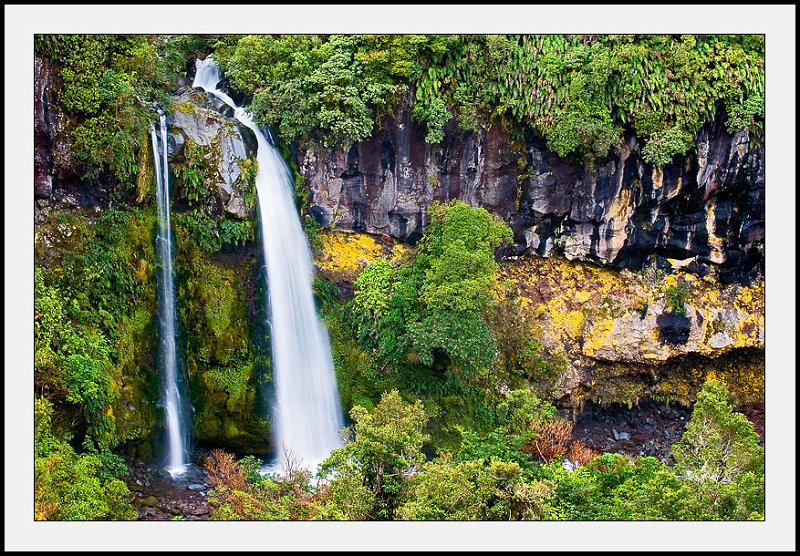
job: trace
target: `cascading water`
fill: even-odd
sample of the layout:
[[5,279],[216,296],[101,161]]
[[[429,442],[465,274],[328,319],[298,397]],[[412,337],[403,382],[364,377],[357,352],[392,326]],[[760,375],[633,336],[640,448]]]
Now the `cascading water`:
[[[296,465],[313,468],[323,461],[333,449],[342,445],[338,432],[343,425],[338,392],[327,330],[317,316],[312,290],[313,270],[309,246],[302,229],[295,205],[291,173],[276,148],[242,108],[237,106],[227,94],[216,88],[221,78],[218,65],[210,57],[203,61],[197,60],[193,87],[201,88],[215,95],[233,108],[235,117],[254,132],[258,145],[258,174],[256,179],[262,242],[268,277],[273,369],[276,397],[273,413],[273,445],[279,450],[284,450]],[[282,455],[278,455],[271,468],[280,469]]]
[[157,276],[159,328],[159,357],[162,369],[163,391],[163,402],[166,414],[167,469],[174,478],[186,472],[188,456],[187,452],[188,438],[184,421],[185,409],[179,389],[179,378],[176,353],[175,322],[175,300],[172,267],[172,246],[171,235],[168,166],[167,132],[165,115],[159,110],[162,156],[158,148],[158,138],[155,125],[152,130],[152,138],[157,185],[156,192],[159,226],[156,240],[159,265]]

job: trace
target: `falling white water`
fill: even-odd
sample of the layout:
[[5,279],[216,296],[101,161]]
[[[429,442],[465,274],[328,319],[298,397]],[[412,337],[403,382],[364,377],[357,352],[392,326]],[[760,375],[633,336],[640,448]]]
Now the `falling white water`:
[[178,376],[175,333],[175,301],[173,281],[168,166],[167,133],[165,115],[159,110],[162,148],[163,157],[159,155],[156,128],[152,128],[152,137],[157,185],[156,192],[159,226],[156,241],[160,265],[158,269],[157,277],[159,293],[158,298],[159,332],[159,357],[162,368],[163,388],[163,401],[166,413],[167,445],[167,469],[174,478],[186,472],[187,464],[187,438],[183,416],[185,412],[178,386]]
[[313,271],[310,250],[295,207],[291,173],[277,150],[244,110],[236,105],[230,97],[216,88],[221,78],[217,64],[210,58],[196,61],[196,73],[193,85],[214,94],[235,110],[235,117],[254,132],[258,143],[258,173],[256,181],[263,246],[268,278],[272,352],[272,375],[275,382],[276,400],[273,412],[273,438],[277,456],[271,467],[280,471],[284,460],[284,449],[296,466],[314,468],[326,458],[332,450],[342,444],[338,431],[343,425],[338,392],[327,330],[317,316],[312,290]]

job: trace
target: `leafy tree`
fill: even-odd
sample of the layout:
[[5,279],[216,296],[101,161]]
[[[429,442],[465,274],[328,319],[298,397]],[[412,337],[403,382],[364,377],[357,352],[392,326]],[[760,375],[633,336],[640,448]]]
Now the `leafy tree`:
[[[411,404],[404,402],[397,391],[393,390],[384,394],[372,412],[358,406],[353,407],[350,414],[354,422],[351,440],[342,448],[335,449],[320,468],[320,475],[331,479],[332,500],[340,499],[342,489],[349,489],[352,484],[359,484],[369,490],[370,496],[362,487],[356,490],[362,503],[357,515],[368,515],[370,519],[391,519],[394,515],[399,496],[408,476],[417,470],[424,461],[424,456],[421,451],[422,445],[426,438],[422,431],[427,418],[421,402]],[[368,512],[363,501],[370,502],[373,496],[375,500]]]
[[446,457],[441,457],[434,461],[426,463],[421,472],[410,479],[404,496],[405,502],[398,508],[397,518],[412,520],[509,520],[546,518],[550,509],[544,501],[550,492],[551,484],[546,482],[524,483],[519,465],[494,461],[487,465],[481,460],[453,463]]
[[53,432],[51,421],[54,413],[52,404],[45,399],[38,399],[35,406],[34,467],[34,511],[36,520],[97,520],[101,519],[124,520],[136,519],[136,514],[130,504],[128,487],[118,478],[128,472],[120,457],[104,450],[98,452],[90,442],[86,444],[87,452],[80,455],[61,437]]
[[654,458],[644,458],[632,464],[621,454],[606,453],[579,467],[571,473],[564,469],[560,462],[553,462],[546,469],[548,478],[555,480],[557,485],[553,492],[553,498],[551,502],[556,509],[560,519],[573,520],[620,520],[631,519],[632,513],[626,496],[621,496],[620,492],[635,491],[652,476],[658,466],[663,464]]
[[700,482],[712,481],[718,483],[729,483],[734,481],[743,473],[764,474],[764,451],[758,444],[759,438],[752,423],[742,414],[732,411],[731,396],[724,384],[714,379],[707,380],[699,393],[691,418],[679,443],[672,448],[678,470],[693,480]]
[[157,88],[164,79],[164,66],[159,63],[155,37],[140,35],[37,35],[35,43],[36,54],[48,57],[56,63],[62,84],[58,101],[69,116],[73,116],[68,121],[74,144],[74,155],[85,164],[85,179],[97,180],[106,169],[110,171],[112,180],[122,184],[123,190],[114,192],[118,194],[134,186],[142,158],[148,155],[149,131],[154,112],[144,99],[152,100],[166,92],[158,93]]
[[418,77],[429,54],[443,51],[447,42],[436,36],[414,35],[280,35],[276,36],[243,36],[235,44],[218,42],[215,54],[233,87],[252,98],[251,108],[258,124],[270,124],[284,141],[319,141],[326,145],[337,144],[346,148],[353,142],[362,140],[372,133],[375,122],[390,109],[390,104]]
[[501,221],[482,208],[473,208],[462,202],[456,201],[449,204],[433,203],[428,210],[430,221],[420,245],[420,250],[428,255],[428,266],[421,292],[421,299],[430,310],[436,312],[450,309],[460,311],[482,313],[490,304],[489,286],[493,281],[497,265],[494,259],[494,249],[513,239],[510,229]]
[[490,293],[497,267],[494,257],[494,249],[511,238],[511,231],[500,221],[481,208],[473,208],[459,201],[446,205],[435,203],[429,208],[430,223],[420,243],[417,255],[411,264],[394,267],[386,261],[377,261],[366,268],[356,281],[356,291],[351,305],[352,319],[361,346],[374,354],[389,370],[396,386],[417,395],[442,401],[464,416],[484,422],[491,420],[482,384],[495,357],[496,343],[486,322],[488,311],[495,301]]

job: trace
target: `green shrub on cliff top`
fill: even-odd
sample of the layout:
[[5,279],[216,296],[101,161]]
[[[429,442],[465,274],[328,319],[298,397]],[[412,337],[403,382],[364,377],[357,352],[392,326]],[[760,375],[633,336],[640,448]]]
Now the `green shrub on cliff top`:
[[684,36],[646,35],[527,35],[503,37],[489,36],[457,36],[449,45],[447,56],[431,59],[416,86],[415,115],[428,126],[429,140],[441,140],[442,105],[455,116],[463,129],[484,129],[495,115],[517,126],[531,125],[560,157],[575,154],[591,159],[604,155],[621,137],[622,128],[632,129],[645,143],[644,160],[660,165],[691,147],[689,139],[720,110],[728,114],[727,127],[731,132],[746,128],[756,131],[763,127],[764,63],[764,37],[723,35]]
[[660,166],[690,148],[693,135],[719,112],[727,114],[726,125],[731,132],[747,128],[755,132],[764,126],[764,44],[762,36],[712,35],[693,36],[641,35],[350,35],[312,36],[243,36],[235,47],[227,42],[216,49],[224,70],[235,87],[253,98],[252,108],[258,122],[271,124],[283,140],[317,138],[327,145],[337,143],[345,147],[372,134],[374,123],[389,111],[401,92],[413,87],[415,118],[427,127],[427,142],[441,142],[445,125],[454,118],[461,130],[474,131],[488,128],[498,120],[520,131],[530,127],[547,140],[549,148],[561,156],[576,155],[591,161],[604,155],[622,140],[622,131],[631,130],[644,142],[644,160]]
[[148,141],[151,122],[154,118],[154,111],[142,99],[155,97],[159,79],[158,55],[154,38],[142,35],[37,35],[35,45],[37,54],[48,57],[57,64],[58,72],[63,84],[59,101],[70,118],[69,122],[74,142],[75,156],[85,164],[86,178],[94,181],[107,168],[115,178],[126,190],[134,188],[139,167],[140,146]]
[[215,53],[226,75],[237,89],[252,98],[251,107],[256,120],[260,125],[269,124],[284,141],[316,139],[327,145],[338,144],[345,147],[370,135],[376,120],[386,112],[391,102],[420,73],[426,52],[441,48],[439,38],[421,35],[331,35],[327,37],[306,35],[284,35],[280,36],[242,36],[235,46],[220,44]]

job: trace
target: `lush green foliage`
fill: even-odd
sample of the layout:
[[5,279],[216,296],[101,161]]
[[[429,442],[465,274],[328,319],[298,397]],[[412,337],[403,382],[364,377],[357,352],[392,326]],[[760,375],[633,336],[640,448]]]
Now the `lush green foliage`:
[[135,519],[136,515],[130,504],[128,487],[119,479],[127,470],[120,458],[106,450],[98,451],[90,442],[85,444],[86,452],[80,455],[61,437],[53,433],[51,426],[54,409],[51,403],[43,398],[37,398],[35,405],[34,422],[35,426],[34,495],[34,511],[36,520],[94,520],[107,519],[122,520]]
[[[533,459],[523,446],[538,433],[539,425],[556,420],[554,409],[525,390],[510,392],[498,409],[500,427],[477,442],[474,433],[464,434],[461,448],[455,458],[445,453],[423,464],[422,429],[426,416],[421,403],[404,402],[397,391],[386,393],[372,411],[356,406],[352,413],[355,424],[345,447],[335,450],[318,472],[325,480],[312,485],[310,474],[295,468],[288,456],[285,476],[262,477],[255,471],[260,463],[249,458],[236,463],[228,456],[224,484],[212,499],[215,519],[305,519],[506,520],[761,520],[764,511],[763,452],[759,452],[752,428],[742,415],[732,413],[726,388],[711,381],[704,388],[682,441],[673,448],[680,463],[674,469],[653,457],[633,458],[613,453],[599,455],[572,470],[564,467],[559,459],[548,464]],[[726,462],[727,473],[702,474],[710,460]],[[219,476],[219,465],[212,465],[213,477]]]
[[[215,197],[220,178],[218,169],[220,152],[213,146],[201,146],[187,138],[183,151],[184,155],[181,163],[170,165],[176,179],[175,184],[182,189],[183,194],[192,208],[184,212],[173,212],[172,216],[177,226],[184,228],[188,231],[196,245],[207,254],[215,253],[226,247],[243,245],[254,239],[254,222],[250,219],[240,219],[224,214],[220,217]],[[248,159],[236,160],[242,171],[231,187],[241,192],[246,206],[250,211],[255,212],[256,199],[255,184],[257,173],[257,162]]]
[[360,485],[369,491],[371,506],[365,514],[374,519],[391,519],[394,515],[400,493],[410,472],[414,471],[425,461],[421,450],[425,437],[421,430],[427,421],[424,409],[420,401],[412,405],[404,402],[398,392],[394,390],[383,395],[376,407],[371,412],[359,406],[353,408],[350,415],[354,422],[350,440],[344,448],[335,449],[321,467],[321,475],[330,477],[330,490],[335,493],[343,489],[349,489],[352,484]]
[[538,481],[525,483],[519,465],[496,460],[487,465],[481,459],[455,463],[444,457],[425,464],[420,473],[412,477],[403,503],[398,510],[398,518],[412,520],[504,520],[541,519],[547,516],[551,511],[546,502],[551,486],[548,482]]
[[688,285],[681,279],[676,285],[665,288],[665,299],[667,308],[671,309],[675,314],[682,315],[686,315],[686,302],[691,298],[692,292]]
[[217,219],[207,214],[204,210],[196,208],[183,213],[174,213],[173,217],[176,228],[180,228],[180,233],[187,233],[195,245],[203,252],[207,254],[213,254],[226,247],[243,245],[254,240],[254,221],[229,218]]
[[214,165],[209,163],[208,159],[216,154],[211,148],[201,146],[187,139],[184,148],[184,162],[173,167],[174,173],[185,189],[187,197],[191,205],[206,205],[214,191],[216,174],[213,170]]
[[185,224],[190,220],[176,216],[176,279],[182,337],[185,338],[185,363],[195,411],[194,437],[220,442],[235,448],[256,452],[266,449],[263,440],[267,430],[267,423],[257,409],[261,393],[260,385],[270,379],[269,367],[261,356],[250,322],[261,321],[255,315],[256,307],[248,304],[248,290],[252,290],[254,260],[236,265],[221,263],[212,259],[207,253],[219,249],[218,244],[212,244],[213,249],[196,240],[197,230]]
[[328,145],[338,143],[346,147],[370,135],[376,120],[390,108],[391,103],[422,70],[421,61],[425,53],[440,47],[439,38],[419,35],[332,35],[328,36],[288,35],[276,36],[243,36],[235,46],[219,44],[215,53],[227,77],[238,90],[252,98],[251,108],[258,123],[271,125],[284,141],[305,141],[313,137]]
[[38,391],[54,403],[58,419],[76,419],[75,432],[85,431],[87,438],[102,448],[112,448],[129,440],[144,439],[153,426],[154,417],[149,409],[137,406],[132,412],[122,398],[139,399],[153,387],[149,373],[150,350],[154,341],[152,319],[155,303],[153,248],[154,215],[147,211],[121,212],[110,210],[93,222],[81,216],[58,216],[44,232],[51,246],[46,252],[58,254],[50,259],[39,245],[37,259],[40,264],[34,271],[34,319],[35,327],[34,380]]
[[[485,210],[472,208],[458,201],[447,205],[433,204],[429,211],[431,221],[414,260],[410,264],[394,267],[381,259],[366,268],[355,282],[356,289],[349,316],[361,347],[377,359],[379,365],[390,372],[390,381],[398,388],[437,403],[444,401],[461,417],[486,422],[492,419],[484,402],[484,391],[480,385],[495,357],[496,345],[486,321],[486,315],[494,301],[489,291],[495,274],[494,248],[512,237],[509,229]],[[429,412],[438,413],[438,409],[428,405]]]
[[623,130],[631,130],[644,140],[643,157],[660,166],[691,147],[693,135],[719,112],[726,114],[728,131],[762,129],[764,114],[764,37],[719,35],[688,36],[644,35],[436,35],[348,35],[314,36],[292,35],[288,36],[245,36],[236,43],[218,43],[216,53],[235,88],[253,97],[252,107],[258,122],[273,125],[284,140],[304,140],[315,136],[326,144],[340,143],[345,147],[370,135],[377,119],[389,110],[402,90],[414,90],[413,115],[427,126],[427,142],[437,143],[443,140],[445,126],[454,119],[460,129],[474,131],[487,128],[498,118],[518,131],[530,126],[547,140],[549,148],[561,156],[576,155],[592,159],[606,155],[621,139]]
[[692,136],[719,111],[726,113],[729,132],[747,128],[754,130],[763,128],[764,68],[763,36],[642,36],[596,35],[496,36],[454,36],[444,55],[433,59],[416,85],[415,115],[429,127],[428,141],[441,141],[443,125],[449,121],[445,111],[456,117],[460,128],[472,130],[487,126],[496,115],[516,127],[529,124],[547,140],[549,148],[563,157],[574,153],[591,159],[605,155],[620,139],[622,129],[632,129],[645,143],[643,154],[646,161],[663,165],[692,146]]
[[715,380],[708,380],[698,394],[692,417],[680,442],[673,449],[677,469],[698,482],[730,483],[737,480],[741,474],[747,473],[764,476],[764,451],[758,444],[758,436],[752,424],[743,414],[732,412],[731,395],[723,384]]
[[111,179],[122,184],[124,191],[134,186],[139,169],[139,161],[147,152],[142,146],[148,144],[150,125],[155,113],[145,100],[154,100],[158,94],[156,88],[163,71],[158,62],[158,51],[154,38],[140,35],[37,35],[35,42],[36,53],[58,64],[58,72],[62,85],[59,98],[55,99],[72,119],[68,122],[74,141],[74,155],[85,164],[85,177],[90,180],[97,179],[106,168],[111,171]]

